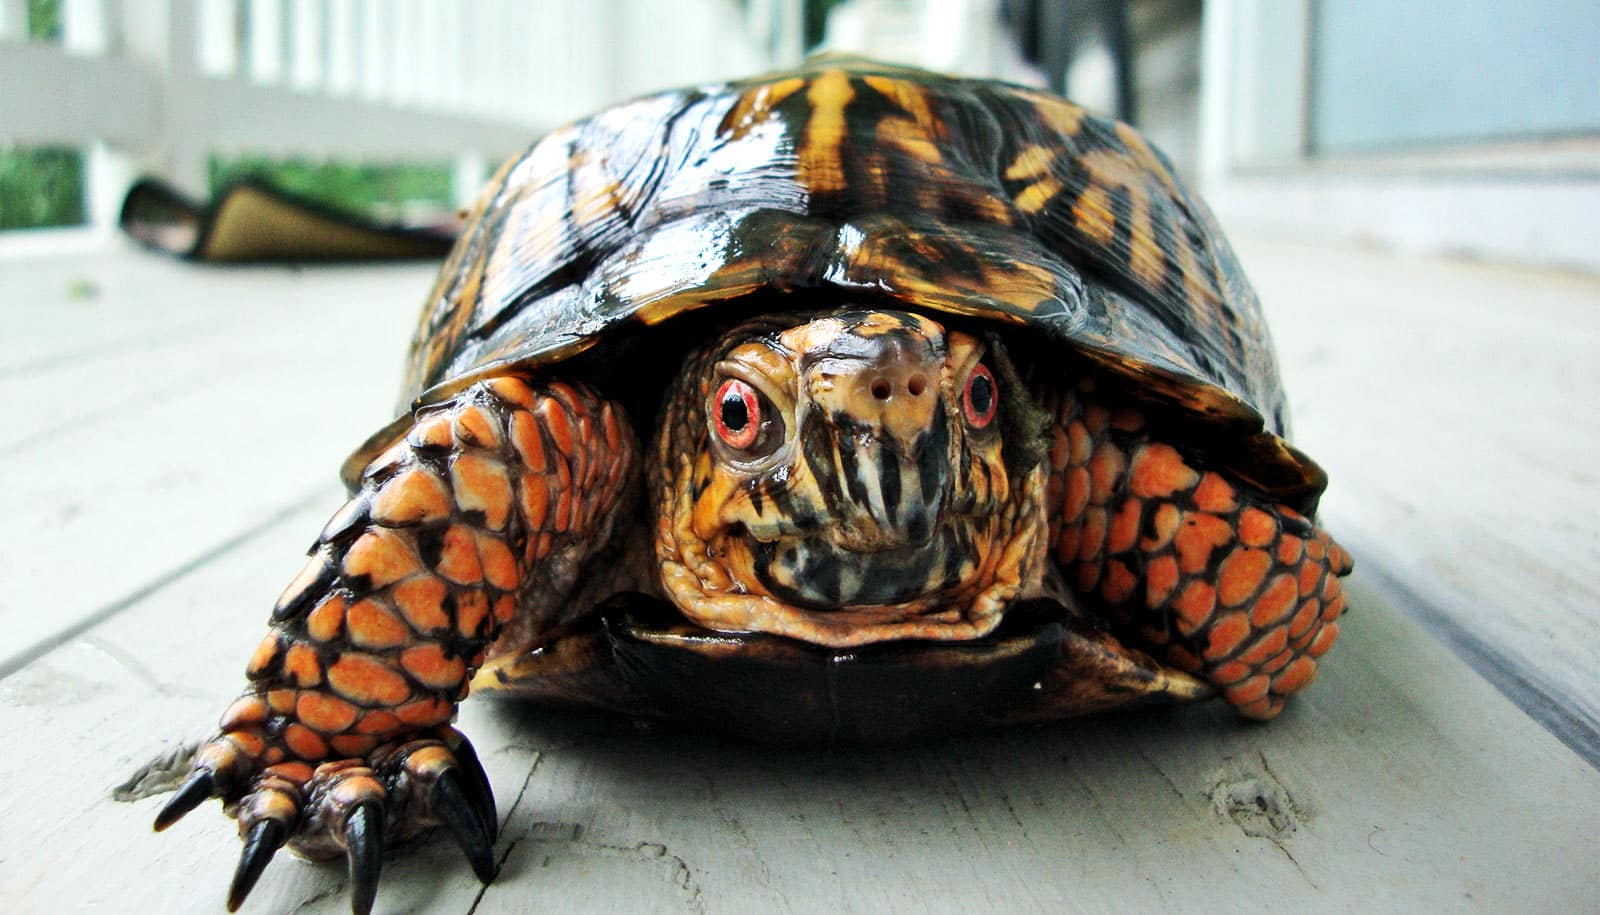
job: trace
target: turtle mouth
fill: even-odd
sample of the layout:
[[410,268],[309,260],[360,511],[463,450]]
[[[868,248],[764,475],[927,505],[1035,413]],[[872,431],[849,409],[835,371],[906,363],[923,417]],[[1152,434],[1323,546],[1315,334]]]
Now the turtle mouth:
[[889,606],[916,601],[938,603],[939,596],[954,593],[976,570],[972,519],[951,519],[896,539],[841,537],[831,532],[794,535],[766,540],[750,538],[751,565],[758,579],[774,596],[797,607],[823,612],[862,606]]

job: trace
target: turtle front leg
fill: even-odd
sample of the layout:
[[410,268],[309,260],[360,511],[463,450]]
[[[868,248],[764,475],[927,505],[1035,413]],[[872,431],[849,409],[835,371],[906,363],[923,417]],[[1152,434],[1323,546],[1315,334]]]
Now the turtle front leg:
[[1339,579],[1354,567],[1350,556],[1310,519],[1221,472],[1208,470],[1147,429],[1144,415],[1134,408],[1101,404],[1082,391],[1046,398],[1057,422],[1050,457],[1051,545],[1068,587],[1103,608],[1109,620],[1136,644],[1181,669],[1207,679],[1242,716],[1261,719],[1276,717],[1288,696],[1309,685],[1317,674],[1318,660],[1335,642],[1346,600]]
[[484,883],[493,878],[496,813],[489,784],[467,740],[448,725],[489,647],[512,626],[508,641],[532,636],[558,622],[583,559],[607,543],[614,520],[635,488],[637,444],[620,408],[580,386],[502,377],[471,386],[447,402],[419,410],[407,435],[368,465],[357,493],[325,526],[305,567],[277,600],[267,635],[248,662],[248,689],[222,716],[219,734],[199,750],[190,779],[160,812],[154,827],[161,831],[209,797],[219,796],[246,843],[227,901],[231,911],[241,903],[274,851],[285,844],[308,857],[349,857],[356,913],[371,909],[383,846],[437,824],[449,826]]

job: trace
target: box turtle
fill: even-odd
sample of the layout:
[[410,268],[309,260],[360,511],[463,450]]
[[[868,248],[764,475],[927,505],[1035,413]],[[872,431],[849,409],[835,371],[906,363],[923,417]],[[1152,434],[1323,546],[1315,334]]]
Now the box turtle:
[[1140,134],[1040,91],[853,60],[819,59],[788,73],[663,93],[624,104],[549,134],[493,177],[429,295],[413,342],[400,417],[371,438],[343,468],[352,497],[324,527],[247,664],[248,684],[155,824],[161,830],[212,795],[222,798],[246,843],[227,902],[237,907],[277,848],[349,858],[356,912],[371,908],[384,846],[439,824],[454,834],[482,881],[493,877],[497,809],[470,743],[449,724],[469,689],[718,726],[773,740],[893,740],[952,729],[1047,720],[1134,703],[1219,696],[1246,718],[1269,719],[1314,678],[1337,633],[1350,557],[1312,521],[1326,475],[1287,441],[1287,413],[1273,351],[1257,300],[1209,213]]

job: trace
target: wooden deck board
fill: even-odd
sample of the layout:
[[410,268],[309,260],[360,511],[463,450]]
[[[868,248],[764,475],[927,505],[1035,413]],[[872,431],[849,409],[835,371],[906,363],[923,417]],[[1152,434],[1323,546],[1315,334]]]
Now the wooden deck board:
[[[1250,726],[1211,706],[1161,710],[886,749],[782,751],[608,719],[543,714],[504,702],[467,702],[459,726],[474,738],[494,784],[504,822],[501,878],[484,893],[444,836],[388,858],[379,912],[959,910],[1024,907],[1076,911],[1266,909],[1593,910],[1600,906],[1600,861],[1594,857],[1600,774],[1551,737],[1365,581],[1387,556],[1362,555],[1344,635],[1318,684],[1275,723]],[[213,803],[158,837],[148,831],[159,797],[119,803],[111,791],[153,758],[205,734],[242,681],[241,666],[262,630],[268,605],[339,497],[333,474],[340,454],[387,414],[413,305],[427,283],[427,269],[201,271],[122,255],[98,266],[102,299],[130,335],[139,323],[110,278],[124,276],[160,307],[199,310],[243,297],[282,316],[250,325],[240,359],[278,344],[293,350],[270,381],[223,361],[219,373],[253,381],[140,404],[131,415],[168,417],[157,427],[129,420],[121,437],[85,435],[12,458],[10,480],[29,472],[6,533],[8,626],[42,615],[64,633],[96,608],[113,610],[0,682],[0,730],[24,739],[0,760],[0,892],[22,912],[89,909],[219,911],[239,844]],[[245,912],[347,912],[343,870],[285,859],[268,869]],[[1340,465],[1370,455],[1316,427],[1336,416],[1315,397],[1302,412],[1301,432],[1326,438],[1341,501],[1382,494],[1383,474]],[[145,549],[58,533],[43,551],[34,536],[66,499],[82,500],[89,529],[123,529]],[[0,272],[0,308],[14,308],[18,289],[63,290],[77,265]],[[302,391],[291,405],[269,396],[246,402],[256,421],[235,424],[206,410],[278,384]],[[106,467],[131,467],[127,492],[93,489]],[[157,431],[185,444],[143,465]],[[1304,399],[1318,382],[1293,362],[1290,390]],[[228,460],[253,469],[289,462],[294,471],[224,474]],[[188,485],[156,490],[149,475],[164,467]],[[1296,318],[1279,331],[1288,351],[1303,346]],[[8,343],[3,366],[39,363]],[[0,383],[31,384],[34,368],[0,378]],[[92,356],[137,374],[121,353]],[[98,464],[66,452],[101,447]],[[11,557],[25,557],[33,572],[20,576]]]

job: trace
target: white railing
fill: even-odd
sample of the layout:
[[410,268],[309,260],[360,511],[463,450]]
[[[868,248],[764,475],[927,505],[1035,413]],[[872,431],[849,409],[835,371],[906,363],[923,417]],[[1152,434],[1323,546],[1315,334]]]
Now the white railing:
[[208,156],[244,152],[390,162],[453,160],[458,198],[471,197],[491,165],[553,127],[611,102],[657,88],[745,74],[799,57],[799,0],[653,0],[62,0],[61,43],[28,42],[25,0],[0,0],[0,145],[74,145],[88,150],[87,203],[91,225],[108,227],[129,180],[140,171],[161,174],[192,194],[204,195]]

